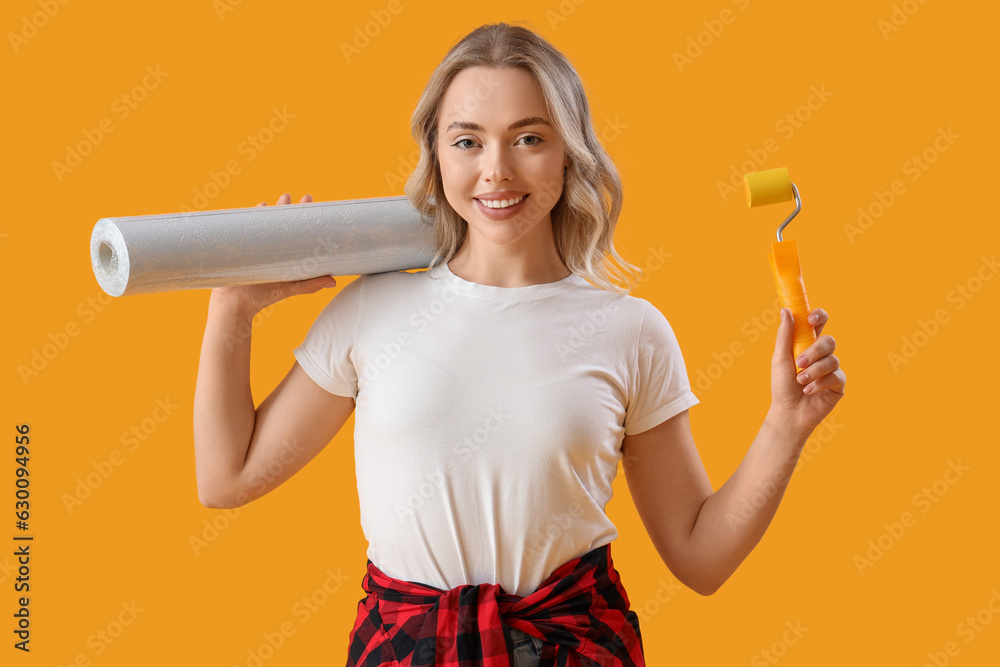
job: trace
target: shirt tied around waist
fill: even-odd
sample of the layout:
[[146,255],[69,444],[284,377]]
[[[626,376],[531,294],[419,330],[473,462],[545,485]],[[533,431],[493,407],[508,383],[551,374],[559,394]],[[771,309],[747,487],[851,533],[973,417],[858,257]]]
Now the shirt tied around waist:
[[504,624],[544,640],[540,667],[568,666],[645,667],[638,618],[629,608],[629,600],[611,559],[609,543],[562,564],[527,597],[507,593],[499,584],[464,585],[445,590],[424,584],[389,577],[369,560],[362,586],[367,595],[359,601],[357,619],[350,635],[348,667],[411,667],[439,665],[455,667],[510,667],[513,647],[503,629]]

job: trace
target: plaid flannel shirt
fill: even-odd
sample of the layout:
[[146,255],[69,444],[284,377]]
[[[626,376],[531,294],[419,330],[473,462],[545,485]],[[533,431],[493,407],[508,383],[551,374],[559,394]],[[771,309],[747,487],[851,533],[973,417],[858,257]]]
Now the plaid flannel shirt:
[[410,582],[389,577],[369,560],[362,586],[367,595],[359,601],[357,619],[350,635],[347,667],[413,667],[435,665],[453,667],[510,667],[513,647],[502,625],[517,628],[544,641],[540,667],[645,667],[638,618],[629,608],[629,601],[610,556],[609,543],[561,565],[526,598],[507,593],[497,584],[463,585],[447,591],[417,582]]

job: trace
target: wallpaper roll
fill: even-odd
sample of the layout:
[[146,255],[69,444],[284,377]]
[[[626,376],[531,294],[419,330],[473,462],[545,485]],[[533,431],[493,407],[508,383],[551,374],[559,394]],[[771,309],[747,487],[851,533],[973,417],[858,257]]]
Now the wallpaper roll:
[[90,246],[93,271],[103,291],[113,296],[306,279],[323,275],[344,276],[427,268],[437,249],[433,225],[424,222],[405,196],[389,197],[110,218],[101,218],[93,229]]

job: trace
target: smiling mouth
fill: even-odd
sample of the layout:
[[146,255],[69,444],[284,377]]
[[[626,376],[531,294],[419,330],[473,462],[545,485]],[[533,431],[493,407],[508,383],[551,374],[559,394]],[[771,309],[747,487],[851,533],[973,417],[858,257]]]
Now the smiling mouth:
[[[525,194],[518,198],[513,198],[506,200],[485,200],[473,198],[483,206],[491,210],[503,210],[512,208],[523,202],[530,194]],[[503,205],[503,202],[508,202],[507,205]]]

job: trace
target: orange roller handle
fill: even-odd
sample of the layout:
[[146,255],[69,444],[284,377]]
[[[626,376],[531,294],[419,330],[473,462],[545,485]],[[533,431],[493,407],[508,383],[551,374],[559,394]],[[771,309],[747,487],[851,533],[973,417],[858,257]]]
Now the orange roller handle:
[[[795,240],[779,240],[771,243],[771,252],[768,257],[781,307],[790,308],[794,321],[793,348],[795,361],[817,339],[815,329],[807,322],[810,309],[802,277]],[[744,181],[747,203],[750,208],[769,205],[796,199],[796,209],[779,228],[777,238],[782,239],[781,230],[798,214],[800,201],[795,187],[792,183],[786,167],[778,168],[744,174]],[[803,370],[796,362],[797,371]]]
[[[815,342],[817,337],[814,328],[807,321],[810,309],[800,267],[795,240],[786,240],[771,243],[772,252],[767,256],[771,267],[780,306],[789,308],[794,318],[793,349],[795,359],[811,345]],[[796,363],[797,373],[803,369]]]

